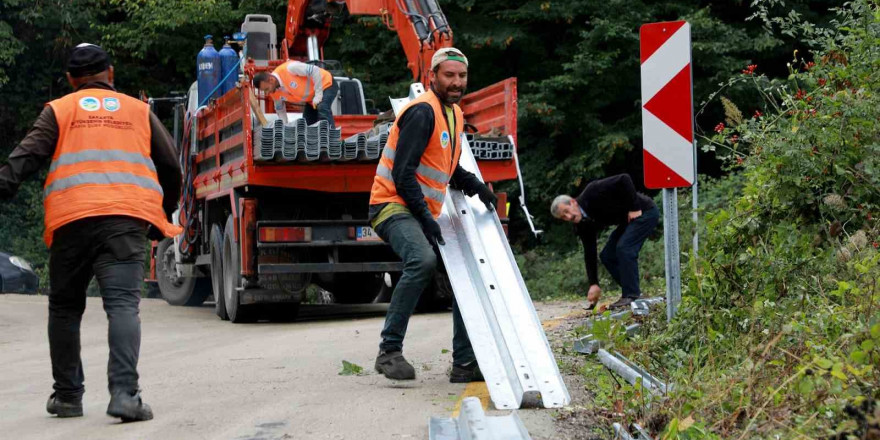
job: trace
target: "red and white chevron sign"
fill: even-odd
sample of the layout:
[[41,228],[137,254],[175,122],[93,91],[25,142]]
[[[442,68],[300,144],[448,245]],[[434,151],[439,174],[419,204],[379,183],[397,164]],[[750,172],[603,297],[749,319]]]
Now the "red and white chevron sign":
[[665,188],[688,187],[692,185],[695,177],[691,58],[691,46],[690,25],[683,21],[644,24],[640,29],[641,75],[644,175],[645,187],[654,189]]

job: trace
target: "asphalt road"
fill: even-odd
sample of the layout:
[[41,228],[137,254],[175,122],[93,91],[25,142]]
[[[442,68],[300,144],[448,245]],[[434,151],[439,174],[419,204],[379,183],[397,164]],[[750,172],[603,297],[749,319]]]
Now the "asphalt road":
[[[47,299],[41,296],[0,295],[0,439],[223,439],[246,440],[305,439],[426,439],[429,416],[451,416],[467,387],[448,383],[447,372],[451,364],[451,315],[447,313],[417,315],[411,320],[404,353],[417,369],[417,381],[394,383],[375,373],[373,367],[385,306],[307,307],[301,313],[302,319],[292,323],[231,324],[215,318],[212,306],[190,308],[169,306],[163,300],[145,299],[141,306],[143,340],[139,368],[144,400],[154,408],[155,420],[124,425],[104,414],[109,397],[106,387],[107,323],[99,298],[89,298],[82,326],[82,351],[86,380],[83,418],[57,419],[44,412],[52,382],[46,331]],[[520,412],[534,439],[555,438],[551,410],[535,409]],[[362,375],[339,376],[344,360],[364,367]],[[538,306],[541,316],[548,319],[566,312],[566,306]]]

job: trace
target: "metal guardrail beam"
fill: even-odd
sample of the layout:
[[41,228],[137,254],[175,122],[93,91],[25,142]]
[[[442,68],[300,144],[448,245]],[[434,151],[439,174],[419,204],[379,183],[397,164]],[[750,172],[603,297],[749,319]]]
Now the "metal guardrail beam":
[[647,430],[642,427],[638,424],[633,422],[632,427],[639,435],[637,440],[654,440],[650,435]]
[[637,440],[629,434],[629,432],[619,423],[615,423],[612,424],[615,434],[613,440]]
[[516,411],[506,416],[487,417],[480,401],[477,397],[469,397],[463,400],[460,414],[457,419],[448,418],[432,417],[429,423],[429,440],[531,440],[530,435]]
[[[479,199],[467,197],[459,191],[450,189],[447,193],[443,212],[438,220],[446,243],[440,250],[448,272],[453,275],[450,279],[464,322],[495,407],[501,409],[520,408],[525,392],[539,392],[545,407],[562,407],[570,403],[571,399],[558,368],[554,356],[496,213],[488,211]],[[462,143],[461,166],[481,178],[480,172],[466,140]]]
[[[596,340],[592,334],[589,334],[575,341],[574,346],[574,350],[583,354],[592,354],[602,347],[602,341]],[[626,332],[627,336],[632,336],[641,326],[641,324],[635,323],[626,327]]]
[[613,354],[603,349],[599,349],[597,354],[602,364],[616,373],[632,384],[636,384],[639,379],[641,379],[643,387],[656,394],[666,394],[667,390],[667,385],[647,372],[636,364],[630,361],[618,353]]

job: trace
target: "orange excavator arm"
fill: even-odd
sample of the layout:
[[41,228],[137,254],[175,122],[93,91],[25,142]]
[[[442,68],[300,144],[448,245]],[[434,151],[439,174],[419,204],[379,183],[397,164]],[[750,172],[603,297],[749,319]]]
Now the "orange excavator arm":
[[[396,31],[407,58],[407,67],[412,71],[414,79],[428,85],[430,61],[436,50],[452,46],[453,32],[436,0],[328,0],[331,4],[339,6],[344,4],[351,15],[362,15],[379,16],[389,29]],[[287,18],[285,28],[285,43],[290,57],[309,59],[309,52],[320,51],[329,34],[330,22],[329,16],[323,21],[310,20],[307,14],[310,4],[317,0],[289,0]],[[309,47],[309,40],[316,42],[318,47]]]

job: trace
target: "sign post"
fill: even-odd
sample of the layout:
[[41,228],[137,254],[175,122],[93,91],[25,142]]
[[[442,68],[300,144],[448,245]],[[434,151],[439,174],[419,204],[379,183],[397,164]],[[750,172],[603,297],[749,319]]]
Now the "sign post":
[[644,180],[647,188],[663,190],[663,199],[667,300],[667,319],[671,320],[675,314],[681,299],[681,284],[680,275],[677,188],[692,186],[696,181],[692,88],[690,24],[683,21],[644,24],[640,30],[641,90],[643,137]]

